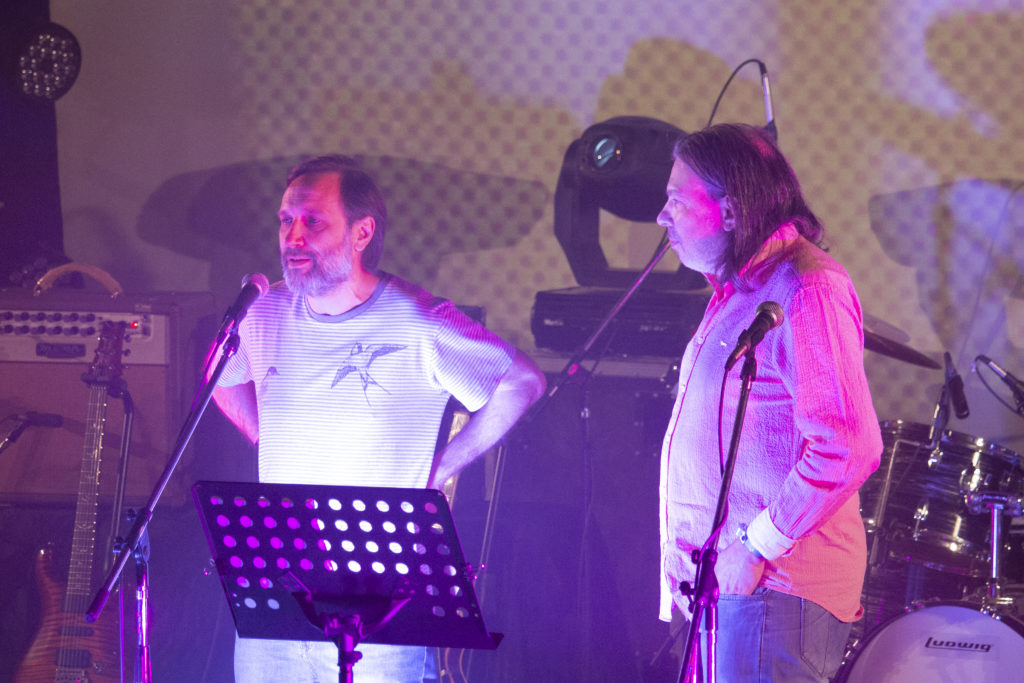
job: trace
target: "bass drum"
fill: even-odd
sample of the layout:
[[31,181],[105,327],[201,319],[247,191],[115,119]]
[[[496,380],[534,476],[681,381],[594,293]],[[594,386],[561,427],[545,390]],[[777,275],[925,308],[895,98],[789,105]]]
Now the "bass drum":
[[894,618],[876,630],[854,648],[835,679],[835,683],[921,683],[998,681],[1002,683],[1024,683],[1024,623],[1011,616],[994,617],[982,612],[975,606],[968,603],[944,603],[928,605]]

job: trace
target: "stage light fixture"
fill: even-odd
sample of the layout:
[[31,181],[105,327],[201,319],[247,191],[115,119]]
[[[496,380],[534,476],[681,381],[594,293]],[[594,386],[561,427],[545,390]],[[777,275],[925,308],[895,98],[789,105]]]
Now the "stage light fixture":
[[75,82],[80,72],[82,58],[80,45],[74,35],[66,28],[50,21],[33,27],[18,40],[12,70],[16,91],[29,98],[52,101],[66,94]]
[[[654,223],[665,201],[665,188],[672,166],[672,145],[684,132],[670,124],[647,117],[626,116],[614,118],[592,125],[567,148],[556,188],[554,213],[556,237],[567,257],[574,276],[581,286],[630,287],[640,271],[610,268],[600,242],[600,214],[602,209],[628,221]],[[675,272],[651,272],[646,286],[655,289],[693,289],[703,287],[704,281],[700,275],[682,266]]]

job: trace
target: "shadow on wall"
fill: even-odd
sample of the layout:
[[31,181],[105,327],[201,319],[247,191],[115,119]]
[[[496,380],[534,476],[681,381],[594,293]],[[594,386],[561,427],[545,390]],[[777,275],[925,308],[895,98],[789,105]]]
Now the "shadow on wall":
[[[967,149],[971,160],[978,165],[991,156],[999,157],[1006,154],[1008,146],[1018,142],[1024,129],[1024,118],[1021,114],[1020,104],[1024,99],[1024,82],[1019,76],[1019,66],[1024,60],[1024,43],[1020,39],[1024,26],[1024,14],[1018,9],[996,12],[966,12],[955,14],[930,26],[926,35],[926,51],[929,62],[939,74],[963,99],[963,111],[975,126],[985,129],[985,135],[958,128],[957,133],[967,136],[973,141]],[[935,145],[930,152],[939,156],[949,153],[945,145]],[[963,55],[973,55],[968,60]]]
[[[443,257],[456,253],[466,253],[511,246],[528,234],[551,200],[549,189],[539,182],[460,171],[438,165],[393,156],[354,156],[374,176],[388,201],[389,225],[381,268],[430,289],[433,285]],[[248,272],[265,271],[272,281],[280,278],[276,215],[288,170],[307,157],[299,156],[251,162],[173,177],[161,185],[143,206],[139,222],[139,235],[147,241],[211,263],[209,288],[225,307],[238,289],[241,276]]]
[[[985,367],[975,373],[971,362],[982,353],[1014,373],[1024,372],[1024,296],[1021,274],[1024,269],[1024,248],[1015,237],[1024,227],[1024,201],[1018,153],[1024,119],[1020,116],[1021,82],[1014,70],[1024,56],[1024,44],[1018,39],[1024,20],[1020,11],[1002,12],[966,12],[949,15],[929,26],[925,37],[928,66],[957,94],[958,115],[950,118],[892,97],[878,97],[867,109],[884,113],[885,123],[874,127],[874,133],[894,148],[908,154],[944,179],[965,178],[959,181],[873,197],[869,203],[870,226],[890,259],[914,271],[915,287],[902,293],[890,288],[889,301],[916,300],[944,349],[949,351],[964,381],[971,414],[967,420],[952,420],[950,429],[971,433],[1021,452],[1024,447],[1024,424],[1000,404],[1010,400],[1000,383]],[[866,365],[879,418],[930,422],[942,386],[943,374],[868,354]]]
[[[694,132],[705,127],[719,95],[731,72],[739,63],[730,63],[713,53],[671,38],[647,38],[634,43],[620,73],[610,75],[603,84],[598,102],[595,122],[626,113],[639,113],[668,122],[688,132]],[[714,123],[741,122],[757,125],[764,124],[763,96],[756,65],[746,65],[729,85],[715,113]],[[652,83],[660,84],[658,88],[652,91]]]
[[[1017,237],[1024,229],[1024,181],[970,179],[936,186],[876,196],[869,201],[870,224],[884,250],[894,261],[915,271],[916,290],[902,295],[915,298],[945,350],[949,350],[964,379],[972,414],[966,422],[950,424],[950,429],[968,430],[1012,448],[1024,445],[1020,422],[999,406],[998,400],[1010,400],[995,376],[983,368],[977,373],[969,372],[973,360],[982,353],[1016,374],[1024,371],[1024,246]],[[885,416],[924,419],[931,415],[942,385],[942,372],[903,367],[908,378],[901,391],[892,391],[910,413]],[[887,376],[885,388],[896,389],[897,375]],[[885,397],[876,392],[876,404],[882,416]],[[909,408],[915,396],[919,401],[916,408]],[[982,379],[993,388],[989,392]]]
[[931,187],[875,196],[868,202],[871,225],[883,248],[895,261],[916,271],[917,295],[920,306],[931,322],[944,347],[952,351],[982,352],[1006,337],[1006,298],[1024,299],[1024,246],[1015,238],[1024,227],[1024,181],[971,179]]

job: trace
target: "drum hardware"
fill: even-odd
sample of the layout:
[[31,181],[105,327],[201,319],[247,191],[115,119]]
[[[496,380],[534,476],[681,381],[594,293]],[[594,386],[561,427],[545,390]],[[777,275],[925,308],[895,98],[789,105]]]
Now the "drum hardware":
[[1024,661],[1024,589],[1001,584],[1001,556],[1006,536],[1002,516],[1024,517],[1024,472],[1019,455],[983,439],[947,430],[953,399],[950,383],[956,374],[946,353],[947,377],[930,426],[897,420],[882,423],[884,448],[881,465],[860,490],[870,552],[863,595],[865,617],[854,625],[844,663],[835,683],[922,680],[1003,680],[1022,673],[1018,662]]
[[985,501],[1010,507],[1024,489],[1024,475],[1017,454],[982,439],[947,430],[939,431],[937,440],[932,438],[934,426],[897,420],[881,423],[884,447],[880,466],[861,489],[861,501],[868,538],[868,563],[862,600],[866,615],[853,625],[851,643],[863,642],[866,636],[889,621],[907,612],[941,601],[969,601],[979,605],[991,576],[992,538],[1000,551],[1006,530],[1002,525],[993,530],[989,520],[970,511],[969,503],[985,508]]
[[898,420],[882,422],[883,441],[886,445],[881,466],[861,488],[862,509],[871,539],[869,566],[878,566],[888,561],[916,563],[939,571],[980,578],[988,573],[991,525],[968,511],[966,495],[987,493],[1015,498],[1024,488],[1024,476],[1018,454],[979,438],[947,430],[939,431],[937,439],[931,438],[932,426]]
[[[881,550],[885,533],[886,512],[893,483],[893,470],[897,460],[896,456],[899,449],[905,447],[913,448],[916,453],[922,449],[922,443],[897,438],[889,449],[882,453],[885,457],[884,474],[881,478],[881,488],[870,517],[864,518],[867,533],[869,541],[868,566],[872,567],[881,565],[885,558]],[[920,508],[914,514],[915,521],[921,513]],[[929,459],[929,469],[932,465],[933,454]],[[884,470],[878,469],[873,477]],[[914,534],[916,541],[917,535],[916,524]],[[923,512],[926,517],[927,510]],[[862,512],[864,507],[862,502]]]
[[914,514],[915,523],[913,528],[912,535],[914,541],[918,541],[923,531],[921,528],[921,524],[927,519],[928,513],[928,503],[924,502],[921,506],[918,507]]
[[998,588],[998,597],[994,598],[989,596],[991,590],[989,586],[985,586],[971,593],[966,599],[972,604],[984,604],[982,610],[997,618],[1009,616],[1024,620],[1024,584],[1005,584],[1000,581]]
[[[854,640],[834,682],[839,683],[902,681],[1020,680],[1019,662],[1024,661],[1024,629],[1020,586],[1002,587],[1000,565],[1003,516],[1024,517],[1024,502],[1019,485],[1015,491],[985,490],[962,491],[964,504],[972,516],[988,512],[991,526],[990,573],[985,585],[974,592],[963,602],[944,600],[907,600],[904,613],[889,614],[887,619],[864,636]],[[872,591],[885,586],[883,570],[873,569],[870,575],[876,580],[865,588],[865,603],[871,603]],[[928,570],[909,566],[905,576],[912,577]],[[1008,675],[1015,670],[1017,678]]]
[[[1019,495],[996,491],[973,491],[965,495],[965,501],[969,511],[973,514],[983,514],[987,509],[990,519],[992,539],[1002,538],[1002,523],[1003,515],[1018,517],[1024,515],[1024,499]],[[1003,599],[1001,592],[1001,543],[992,543],[990,555],[990,574],[980,601],[982,611],[995,615],[1011,613],[1016,603],[1012,598],[1008,601]]]
[[1021,511],[1024,504],[1024,498],[1010,494],[997,491],[980,490],[966,494],[966,503],[970,513],[977,514],[983,512],[983,508],[989,508],[994,519],[998,519],[1000,513],[1015,517],[1024,516]]

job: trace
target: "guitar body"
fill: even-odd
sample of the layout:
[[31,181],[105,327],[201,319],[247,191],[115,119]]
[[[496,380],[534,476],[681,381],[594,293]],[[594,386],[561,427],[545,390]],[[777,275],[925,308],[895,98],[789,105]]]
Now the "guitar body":
[[56,569],[52,548],[43,548],[37,555],[35,565],[36,576],[41,596],[43,618],[39,630],[14,677],[14,683],[115,683],[120,681],[120,640],[118,615],[116,610],[106,610],[96,623],[87,624],[82,613],[64,612],[61,606],[65,599],[65,586]]
[[[480,560],[476,567],[471,569],[471,578],[475,586],[479,602],[483,605],[484,595],[483,585],[477,581],[487,564],[491,543],[505,457],[505,446],[503,442],[497,446],[495,459],[492,492],[488,505],[487,516],[484,529]],[[473,650],[456,648],[440,648],[437,653],[439,683],[468,683]],[[469,414],[461,410],[456,415],[452,423],[451,437],[455,436],[469,420]],[[458,480],[457,475],[444,484],[442,491],[454,508],[455,492]]]
[[439,670],[439,679],[444,683],[468,683],[468,650],[455,648],[444,648],[439,654],[440,665]]

